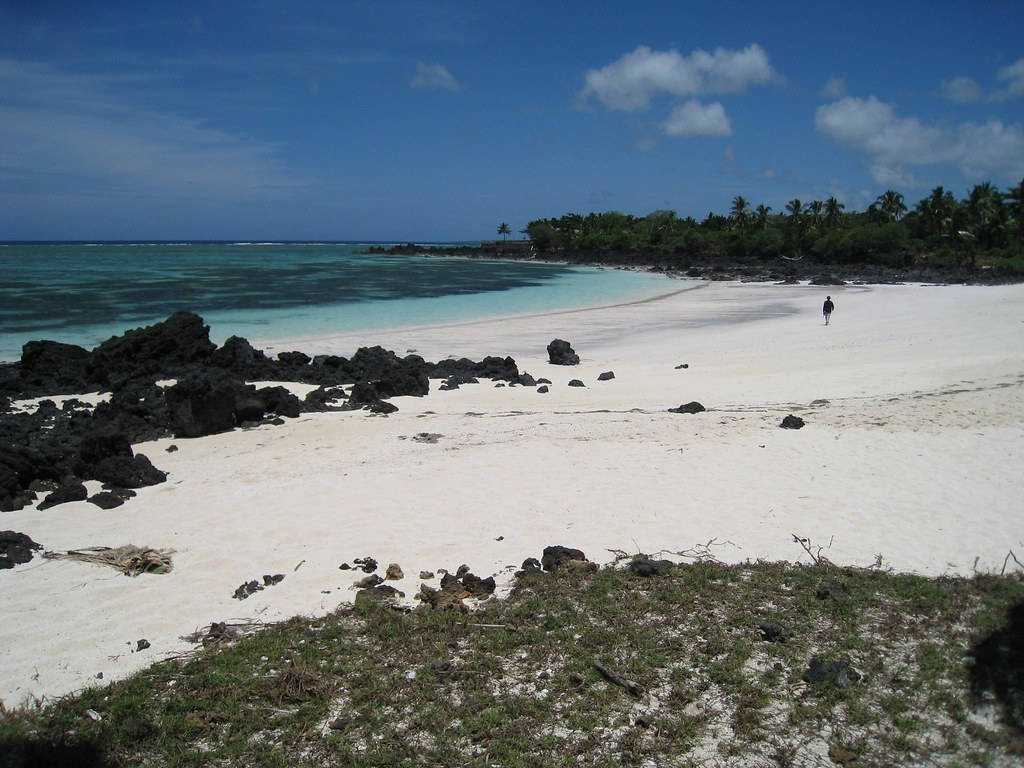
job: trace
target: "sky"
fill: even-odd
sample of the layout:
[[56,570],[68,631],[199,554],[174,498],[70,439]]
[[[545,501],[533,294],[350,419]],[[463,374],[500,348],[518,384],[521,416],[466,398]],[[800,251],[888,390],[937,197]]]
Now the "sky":
[[440,241],[493,238],[501,221],[517,232],[533,219],[614,209],[639,216],[663,208],[700,219],[710,211],[726,214],[736,195],[781,212],[788,200],[837,199],[859,211],[887,189],[899,190],[911,205],[939,184],[963,199],[973,184],[988,180],[1004,190],[1024,179],[1024,4],[1017,0],[831,3],[667,2],[344,2],[132,2],[3,0],[0,11],[0,240],[119,240],[180,239]]

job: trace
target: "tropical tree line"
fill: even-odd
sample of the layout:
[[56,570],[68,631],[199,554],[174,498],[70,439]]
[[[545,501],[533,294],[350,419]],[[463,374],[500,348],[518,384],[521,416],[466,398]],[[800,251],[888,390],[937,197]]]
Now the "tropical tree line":
[[905,266],[920,260],[964,266],[977,266],[983,258],[988,263],[1016,264],[1024,269],[1024,181],[1002,192],[989,181],[973,186],[964,199],[958,199],[941,185],[910,208],[901,193],[888,189],[862,211],[850,211],[834,197],[813,201],[791,200],[779,212],[764,204],[753,205],[743,196],[734,197],[728,214],[709,213],[701,222],[691,217],[680,218],[673,210],[658,210],[641,217],[614,211],[584,215],[569,213],[561,217],[533,220],[522,230],[538,250],[604,252],[641,251],[678,254],[692,257],[775,258],[805,258],[829,263],[871,262]]

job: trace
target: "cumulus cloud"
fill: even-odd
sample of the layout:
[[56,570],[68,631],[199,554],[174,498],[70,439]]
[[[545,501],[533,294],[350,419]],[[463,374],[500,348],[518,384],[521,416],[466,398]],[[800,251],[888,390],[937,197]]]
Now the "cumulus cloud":
[[956,126],[924,123],[916,118],[898,116],[892,106],[871,96],[867,99],[850,97],[819,107],[816,112],[815,123],[818,131],[845,145],[865,154],[872,176],[881,184],[919,185],[917,181],[908,171],[907,167],[949,164],[956,166],[967,178],[992,177],[1018,179],[1024,174],[1024,129],[1018,124],[1007,125],[998,120],[990,120],[983,124],[966,123]]
[[960,103],[966,103],[978,100],[981,96],[981,87],[976,81],[969,77],[965,76],[959,76],[947,81],[942,82],[941,93],[949,100]]
[[727,136],[732,134],[731,124],[722,105],[717,102],[705,105],[696,100],[690,100],[674,108],[668,119],[662,126],[664,133],[671,136]]
[[1014,98],[1024,96],[1024,57],[1010,65],[1002,68],[997,73],[997,79],[1006,82],[1006,87],[995,94],[995,98],[1002,99]]
[[430,64],[418,61],[416,74],[409,84],[413,89],[434,90],[443,90],[456,91],[461,90],[461,86],[454,76],[442,64]]
[[685,57],[675,50],[657,51],[642,45],[602,68],[588,70],[585,75],[585,83],[580,95],[581,102],[586,103],[592,94],[607,108],[622,111],[635,111],[649,108],[652,97],[662,92],[680,98],[704,93],[721,93],[743,91],[747,86],[767,83],[780,78],[772,67],[765,51],[757,43],[740,50],[717,49],[712,53],[697,49]]
[[841,78],[832,75],[819,91],[819,97],[830,99],[837,99],[846,96],[847,92],[845,81]]

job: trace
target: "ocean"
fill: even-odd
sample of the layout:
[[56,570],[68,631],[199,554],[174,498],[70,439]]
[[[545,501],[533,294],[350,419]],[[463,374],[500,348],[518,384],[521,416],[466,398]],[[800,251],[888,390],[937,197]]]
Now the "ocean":
[[264,243],[247,242],[119,243],[0,243],[0,362],[20,359],[22,345],[29,340],[49,339],[91,348],[115,334],[163,320],[175,311],[186,310],[200,314],[211,328],[211,339],[219,344],[232,335],[244,336],[258,347],[261,341],[372,329],[450,322],[634,300],[665,292],[664,277],[643,273],[551,263],[448,257],[416,257],[360,254],[366,243]]

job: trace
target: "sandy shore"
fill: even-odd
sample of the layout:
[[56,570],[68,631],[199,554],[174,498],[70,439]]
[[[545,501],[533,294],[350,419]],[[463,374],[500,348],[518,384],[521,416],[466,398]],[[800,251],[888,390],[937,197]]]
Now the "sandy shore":
[[[366,555],[402,565],[407,578],[395,584],[410,597],[418,590],[418,571],[469,565],[474,573],[508,583],[510,570],[551,543],[580,547],[593,561],[609,561],[610,550],[691,553],[703,546],[721,560],[808,560],[792,534],[808,537],[833,562],[869,566],[878,554],[893,569],[935,574],[1001,569],[1009,549],[1024,560],[1024,473],[1024,286],[850,286],[837,288],[711,282],[691,287],[666,279],[666,296],[635,304],[482,322],[277,342],[266,350],[351,355],[358,346],[376,344],[427,358],[512,354],[521,369],[553,381],[550,393],[483,383],[395,401],[401,411],[386,418],[355,412],[304,415],[283,424],[189,440],[163,440],[135,447],[171,476],[116,510],[104,511],[85,502],[1,514],[0,527],[25,532],[50,550],[134,544],[175,550],[173,573],[129,578],[101,566],[39,559],[0,574],[0,698],[9,707],[125,676],[153,662],[195,647],[181,637],[217,621],[272,620],[331,610],[354,595],[349,586],[362,573],[338,570],[339,564]],[[570,340],[583,362],[570,368],[548,365],[544,347],[555,336]],[[231,597],[240,583],[280,572],[286,579],[242,602]],[[827,292],[838,304],[831,326],[823,327],[819,308]],[[683,416],[666,410],[695,399],[709,411]],[[807,420],[802,430],[780,430],[780,420],[791,412]],[[438,433],[437,443],[415,442],[417,433]],[[141,637],[152,647],[134,651]]]

